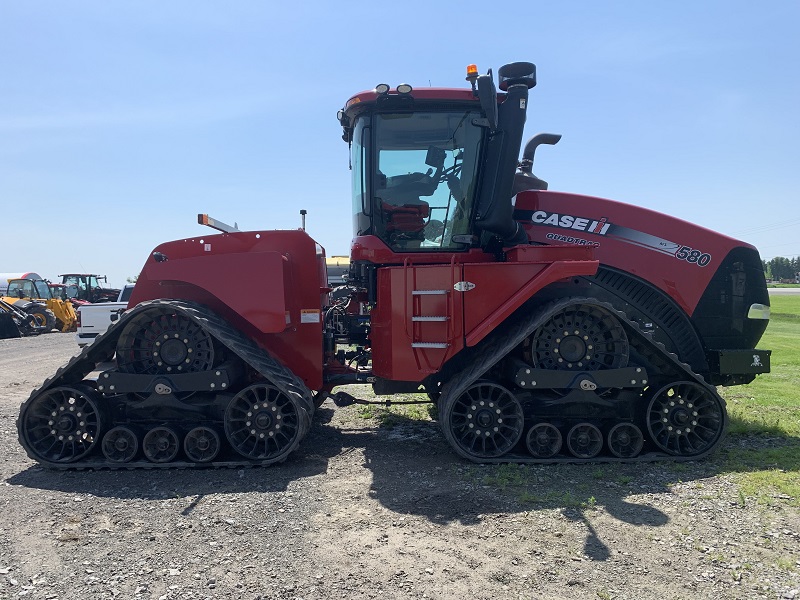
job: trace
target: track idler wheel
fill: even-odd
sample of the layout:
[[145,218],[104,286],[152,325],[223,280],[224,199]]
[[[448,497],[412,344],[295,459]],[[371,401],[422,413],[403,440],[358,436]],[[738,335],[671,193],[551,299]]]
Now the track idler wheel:
[[577,458],[588,459],[595,457],[601,451],[603,444],[603,436],[599,429],[595,426],[589,423],[579,423],[570,430],[567,436],[567,445],[570,452]]
[[139,447],[138,438],[135,432],[128,428],[123,426],[117,426],[108,431],[103,437],[102,444],[102,451],[105,457],[110,461],[116,463],[125,463],[131,461],[137,454]]
[[122,373],[141,374],[157,374],[197,372],[210,370],[214,365],[215,355],[213,341],[209,333],[197,323],[177,310],[162,306],[148,308],[134,317],[128,322],[118,340],[116,350],[118,368]]
[[721,440],[727,425],[727,413],[722,400],[713,389],[695,382],[686,381],[673,383],[663,387],[654,394],[649,404],[647,412],[647,427],[653,442],[661,449],[669,454],[688,457],[700,455],[710,450]]
[[562,436],[559,430],[552,424],[543,422],[535,425],[528,431],[526,439],[526,446],[531,455],[535,458],[550,458],[558,454],[562,446]]
[[184,440],[184,451],[189,460],[198,463],[204,463],[212,461],[218,455],[221,445],[220,438],[216,431],[208,427],[200,426],[189,431]]
[[516,396],[503,386],[492,382],[480,381],[474,383],[458,396],[446,398],[440,414],[441,426],[447,440],[458,454],[473,461],[479,462],[484,459],[500,457],[512,449],[522,437],[524,421],[522,406]]
[[76,385],[55,387],[40,394],[28,403],[20,417],[19,425],[21,440],[26,449],[42,462],[59,463],[70,463],[78,460],[90,453],[99,440],[102,422],[98,407],[100,398],[97,392],[88,386]]
[[142,445],[145,457],[150,461],[156,463],[164,463],[172,461],[177,455],[180,448],[179,438],[176,432],[167,427],[160,426],[152,429],[145,434]]
[[607,440],[609,449],[614,456],[621,458],[631,458],[637,456],[642,449],[644,440],[641,430],[637,426],[630,423],[619,423],[612,428],[608,433]]
[[536,367],[546,369],[590,371],[604,369],[615,369],[627,366],[629,354],[629,344],[626,332],[617,317],[600,307],[580,304],[576,304],[568,307],[552,317],[534,333],[530,340],[526,353],[530,362]]
[[256,383],[240,391],[230,402],[225,412],[224,418],[225,436],[235,451],[251,460],[273,462],[282,461],[295,449],[310,427],[310,420],[297,398],[287,395],[269,383]]

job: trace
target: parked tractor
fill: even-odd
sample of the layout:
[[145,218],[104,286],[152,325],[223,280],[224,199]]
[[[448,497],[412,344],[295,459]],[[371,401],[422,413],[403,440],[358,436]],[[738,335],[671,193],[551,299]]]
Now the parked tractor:
[[479,463],[525,463],[699,459],[717,449],[727,428],[726,407],[715,386],[744,384],[769,370],[770,351],[755,348],[769,321],[769,300],[760,258],[755,247],[673,217],[615,201],[551,191],[532,171],[536,148],[557,143],[558,135],[540,134],[521,146],[530,89],[537,83],[533,63],[513,63],[499,68],[499,84],[470,65],[465,90],[382,85],[351,97],[337,116],[350,152],[354,232],[344,293],[330,294],[324,249],[303,230],[224,232],[159,244],[146,260],[125,313],[116,324],[35,390],[22,406],[18,422],[19,440],[31,458],[52,468],[130,468],[267,465],[286,460],[307,435],[317,406],[330,397],[336,405],[365,401],[336,387],[355,384],[371,386],[379,396],[417,391],[436,404],[442,433],[458,456]]
[[111,301],[115,301],[121,290],[116,288],[109,288],[101,286],[100,282],[107,283],[107,277],[93,274],[63,274],[58,276],[62,278],[61,283],[66,286],[66,291],[68,298],[80,300],[92,303]]

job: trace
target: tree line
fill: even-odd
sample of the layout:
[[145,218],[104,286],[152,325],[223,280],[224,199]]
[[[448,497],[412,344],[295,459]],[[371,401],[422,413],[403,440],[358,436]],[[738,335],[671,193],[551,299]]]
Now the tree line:
[[775,280],[790,279],[794,281],[800,271],[800,257],[787,258],[785,257],[775,257],[768,261],[762,261],[766,278]]

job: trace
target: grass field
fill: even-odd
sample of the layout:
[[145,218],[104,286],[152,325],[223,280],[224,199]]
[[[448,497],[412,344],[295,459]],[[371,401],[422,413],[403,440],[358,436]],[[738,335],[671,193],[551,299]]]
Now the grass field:
[[[721,461],[724,469],[735,473],[742,492],[768,504],[777,498],[800,507],[800,296],[780,296],[772,295],[770,299],[772,309],[770,323],[758,347],[772,350],[770,373],[759,377],[750,385],[719,389],[727,401],[730,418],[729,441],[715,461]],[[736,443],[755,437],[761,438],[765,442],[754,446]]]

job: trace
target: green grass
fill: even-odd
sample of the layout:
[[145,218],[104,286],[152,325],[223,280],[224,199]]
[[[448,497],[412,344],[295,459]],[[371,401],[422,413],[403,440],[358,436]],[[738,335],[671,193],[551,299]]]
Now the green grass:
[[[436,407],[432,404],[392,404],[388,406],[378,404],[358,405],[357,413],[361,418],[377,420],[380,426],[386,428],[391,428],[410,421],[430,421],[436,419]],[[420,401],[424,402],[428,400],[424,394],[400,394],[392,397],[392,402],[415,401]]]
[[[758,347],[772,350],[770,373],[758,377],[750,385],[719,389],[728,403],[731,438],[721,456],[724,470],[734,473],[742,493],[764,504],[783,502],[800,507],[800,296],[770,296],[771,320]],[[765,443],[745,446],[739,442],[754,436],[764,438]]]

